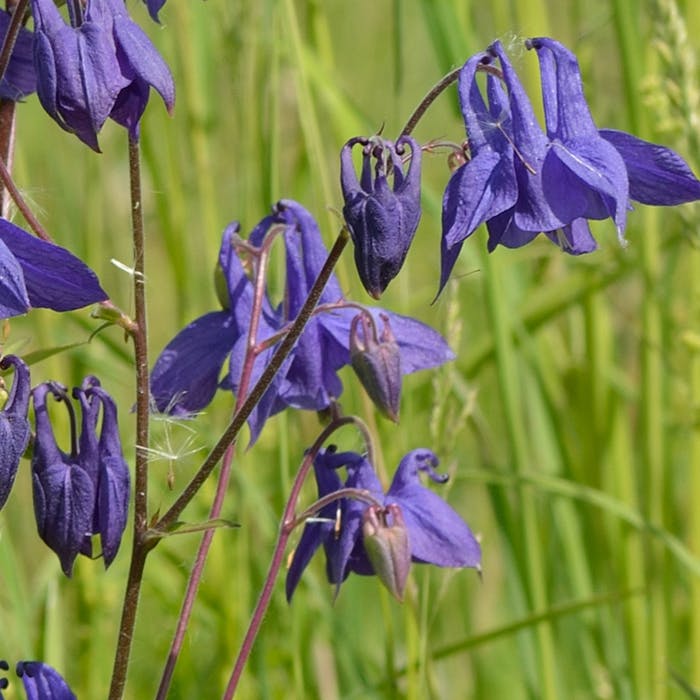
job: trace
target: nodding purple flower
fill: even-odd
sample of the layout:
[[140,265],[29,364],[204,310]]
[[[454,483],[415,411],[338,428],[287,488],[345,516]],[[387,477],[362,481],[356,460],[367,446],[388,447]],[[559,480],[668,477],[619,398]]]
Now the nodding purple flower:
[[[573,53],[552,39],[543,37],[527,40],[526,47],[535,49],[539,58],[546,133],[538,126],[531,104],[500,41],[468,60],[459,76],[459,96],[469,140],[470,159],[453,174],[443,198],[443,218],[441,290],[448,279],[464,241],[482,222],[488,224],[490,252],[498,245],[520,247],[542,233],[568,253],[576,255],[593,251],[597,246],[589,230],[588,220],[612,218],[622,241],[631,200],[654,205],[672,205],[700,199],[700,183],[683,159],[671,150],[618,131],[597,129],[584,96],[578,63]],[[486,70],[486,101],[477,82],[477,70]],[[500,65],[501,83],[495,76]]]
[[[0,98],[16,101],[20,100],[36,91],[36,79],[33,56],[34,37],[32,32],[22,27],[19,33],[8,65],[3,79],[0,83]],[[6,36],[11,20],[11,15],[5,10],[0,10],[0,36]]]
[[42,106],[61,127],[74,134],[95,151],[99,151],[97,136],[107,118],[111,117],[130,132],[131,138],[138,138],[138,126],[147,102],[151,85],[160,93],[169,112],[173,109],[175,92],[169,69],[146,35],[129,17],[122,0],[88,0],[85,7],[76,0],[68,0],[70,25],[66,25],[53,0],[31,0],[35,26],[34,62],[37,78],[37,90]]
[[30,372],[26,364],[19,358],[13,355],[6,355],[0,362],[0,369],[5,370],[10,367],[14,367],[14,378],[12,388],[4,407],[0,412],[0,510],[6,502],[15,479],[20,460],[27,446],[30,435],[30,426],[27,418],[30,390]]
[[[21,661],[16,664],[15,670],[16,674],[22,681],[28,700],[76,700],[76,697],[60,674],[49,665],[38,661]],[[9,685],[7,678],[0,678],[0,700],[4,697],[2,693]],[[8,672],[10,667],[6,660],[0,660],[0,671]]]
[[[379,298],[389,283],[400,271],[419,223],[421,214],[420,198],[421,162],[421,148],[414,139],[408,136],[401,137],[396,143],[375,136],[371,138],[357,137],[347,141],[341,152],[341,184],[344,201],[343,214],[353,241],[356,266],[363,285],[372,297]],[[361,177],[358,181],[352,159],[352,148],[358,144],[363,145]],[[410,163],[405,173],[403,164],[407,145],[410,146]]]
[[[268,343],[254,362],[249,389],[258,380],[284,334],[298,314],[326,260],[327,252],[315,221],[302,206],[290,200],[283,200],[255,228],[246,242],[237,236],[238,224],[228,227],[224,234],[219,259],[226,285],[225,308],[202,316],[183,329],[165,348],[155,363],[151,377],[152,394],[158,410],[178,415],[187,415],[201,411],[212,399],[218,387],[239,392],[247,345],[253,298],[253,284],[246,274],[246,268],[257,269],[257,255],[278,236],[282,239],[286,258],[286,276],[283,300],[276,306],[265,293],[258,325],[257,344]],[[290,354],[249,419],[252,441],[256,440],[267,418],[289,407],[320,411],[328,408],[344,389],[337,372],[350,362],[350,330],[353,319],[363,307],[345,300],[336,277],[332,274],[321,295],[318,307]],[[398,345],[403,375],[439,365],[455,357],[439,334],[416,320],[376,308],[367,308],[376,324],[387,317]],[[218,377],[227,358],[230,369],[221,383]]]
[[[58,556],[65,575],[70,577],[77,554],[92,555],[91,535],[100,535],[105,566],[109,566],[117,552],[126,522],[129,496],[129,472],[121,450],[115,405],[94,377],[89,377],[73,392],[81,407],[81,433],[78,439],[73,407],[64,387],[55,382],[40,384],[33,391],[36,426],[36,437],[32,462],[34,505],[39,535]],[[71,424],[71,449],[67,454],[57,446],[46,404],[48,393],[68,407]],[[96,424],[102,407],[102,427],[99,437]]]
[[100,285],[95,273],[78,258],[62,247],[39,239],[4,219],[0,219],[0,318],[6,318],[26,313],[31,307],[48,308],[58,311],[68,311],[107,299],[107,295]]
[[[286,586],[287,600],[291,598],[303,572],[317,549],[323,544],[326,556],[328,581],[338,588],[351,572],[363,575],[377,574],[372,562],[381,557],[387,570],[381,572],[383,580],[390,578],[395,582],[387,584],[392,592],[400,597],[402,590],[401,580],[405,580],[402,530],[406,532],[411,562],[432,564],[443,567],[468,567],[480,569],[481,554],[480,545],[462,518],[438,496],[420,483],[419,473],[424,472],[433,482],[444,483],[448,477],[435,472],[439,461],[431,450],[416,449],[406,455],[399,464],[390,487],[385,493],[372,466],[365,457],[353,452],[336,453],[333,447],[319,452],[313,464],[320,498],[345,487],[365,491],[374,502],[344,497],[322,508],[315,520],[307,522],[287,573]],[[369,558],[363,538],[377,535],[377,518],[383,518],[385,527],[398,529],[389,536],[396,541],[380,543],[381,554],[377,555],[377,541],[372,542],[373,555]],[[346,481],[342,482],[335,470],[345,467],[347,472]]]

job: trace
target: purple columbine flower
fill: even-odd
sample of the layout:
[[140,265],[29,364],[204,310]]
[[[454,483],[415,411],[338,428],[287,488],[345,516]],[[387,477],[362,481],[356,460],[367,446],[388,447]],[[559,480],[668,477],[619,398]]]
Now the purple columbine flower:
[[[6,71],[0,86],[0,98],[16,101],[21,100],[36,91],[36,79],[33,56],[34,37],[32,32],[22,27],[19,33]],[[11,20],[11,15],[5,10],[0,10],[0,37],[6,36]]]
[[0,362],[0,369],[5,370],[12,366],[15,374],[11,391],[4,407],[0,412],[0,510],[6,502],[13,484],[22,455],[27,446],[30,435],[30,426],[27,418],[30,389],[30,372],[26,364],[19,358],[13,355],[6,355]]
[[[269,243],[268,237],[282,235],[286,255],[286,277],[284,299],[277,307],[265,296],[256,340],[258,344],[275,336],[279,340],[284,331],[296,317],[328,255],[315,220],[302,206],[290,200],[283,200],[276,205],[272,213],[257,225],[246,243],[236,237],[237,223],[225,231],[219,257],[227,288],[227,308],[204,315],[183,329],[165,348],[155,363],[151,377],[152,394],[158,410],[179,415],[187,415],[202,410],[212,399],[218,386],[238,392],[246,348],[253,296],[253,285],[246,275],[242,258],[253,256],[252,265],[256,266],[255,251]],[[249,419],[252,442],[256,439],[267,418],[289,407],[320,411],[326,409],[343,391],[338,371],[350,362],[350,331],[352,320],[363,307],[345,300],[336,277],[332,274],[319,300],[319,309],[310,320],[292,352]],[[416,320],[376,308],[367,308],[376,323],[380,323],[383,315],[388,318],[401,355],[401,370],[404,375],[421,369],[434,367],[453,359],[454,355],[439,334]],[[260,377],[276,346],[276,342],[259,354],[253,367],[252,384]],[[228,357],[230,370],[220,385],[219,374]]]
[[95,151],[99,151],[97,136],[107,118],[111,117],[128,130],[133,138],[138,138],[138,125],[148,100],[150,85],[160,93],[169,111],[173,108],[175,91],[170,71],[146,35],[129,17],[122,0],[88,0],[85,7],[77,0],[68,0],[70,25],[66,24],[52,0],[31,0],[35,26],[34,64],[37,76],[37,90],[42,106],[61,127],[74,134]]
[[[302,574],[316,550],[323,544],[326,555],[328,581],[338,587],[353,572],[362,575],[374,575],[375,571],[364,547],[363,537],[367,535],[367,510],[373,507],[376,518],[377,504],[390,512],[398,508],[408,539],[411,561],[446,567],[468,567],[480,569],[481,553],[480,546],[470,529],[457,513],[438,496],[421,484],[418,473],[423,472],[434,482],[444,483],[448,477],[435,472],[439,461],[432,451],[425,449],[414,450],[401,459],[388,492],[384,492],[372,466],[365,457],[353,452],[336,453],[333,448],[318,452],[314,466],[320,498],[344,487],[368,491],[377,503],[371,505],[362,500],[344,498],[323,508],[314,522],[307,522],[287,573],[286,586],[287,599],[290,600]],[[347,469],[347,477],[343,485],[335,470],[343,467]]]
[[6,318],[26,313],[31,307],[52,309],[56,311],[72,310],[107,299],[107,295],[101,287],[95,273],[78,258],[64,248],[37,238],[4,219],[0,219],[0,318]]
[[[442,268],[440,290],[445,285],[465,239],[483,222],[489,230],[488,248],[523,246],[541,232],[567,252],[576,255],[590,252],[597,247],[589,228],[588,220],[611,218],[615,223],[619,237],[623,240],[627,213],[633,200],[648,204],[671,205],[700,199],[700,183],[683,159],[673,151],[618,131],[596,129],[584,96],[579,68],[575,56],[561,44],[549,38],[534,38],[525,43],[538,52],[547,135],[539,128],[530,102],[500,42],[468,60],[459,77],[459,95],[469,140],[470,159],[451,176],[443,201]],[[485,101],[476,78],[478,66],[488,71]],[[493,75],[499,64],[502,84]]]
[[[394,143],[376,136],[371,138],[357,137],[347,141],[341,152],[341,184],[344,201],[343,214],[353,240],[356,266],[363,285],[372,297],[379,298],[389,283],[400,271],[420,220],[421,148],[413,138],[405,136]],[[361,178],[358,182],[352,159],[352,148],[358,144],[363,145]],[[405,174],[403,162],[406,152],[406,145],[410,146],[410,164]],[[372,176],[372,159],[376,160]],[[390,186],[389,177],[394,181]]]
[[[80,439],[76,435],[75,415],[65,388],[54,382],[42,383],[32,391],[36,420],[36,438],[32,462],[34,505],[39,535],[58,556],[65,576],[71,576],[74,561],[79,553],[92,556],[91,536],[100,534],[105,567],[109,566],[117,551],[126,522],[129,494],[129,474],[122,453],[117,424],[116,407],[94,377],[88,377],[74,394],[79,400],[82,412]],[[68,406],[71,423],[71,451],[65,454],[57,445],[46,406],[46,396],[50,393]],[[99,407],[103,407],[101,435],[97,435]]]

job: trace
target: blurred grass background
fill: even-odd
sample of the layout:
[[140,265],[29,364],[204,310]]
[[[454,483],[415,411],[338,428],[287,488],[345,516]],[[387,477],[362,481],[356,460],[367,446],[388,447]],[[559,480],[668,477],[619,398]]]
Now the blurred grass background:
[[[343,408],[368,420],[381,446],[381,469],[389,479],[404,452],[423,445],[435,449],[453,479],[439,490],[483,539],[483,576],[414,566],[406,603],[399,606],[374,579],[350,578],[334,606],[321,555],[308,569],[289,607],[279,586],[240,688],[240,698],[687,698],[700,694],[700,511],[694,501],[700,494],[700,260],[696,206],[661,211],[639,206],[629,217],[627,248],[620,248],[610,221],[594,226],[601,250],[580,259],[565,256],[546,240],[487,256],[483,230],[466,244],[449,287],[432,307],[439,277],[440,196],[449,176],[444,153],[424,158],[423,220],[405,268],[380,305],[424,319],[445,333],[460,358],[448,367],[407,378],[399,427],[381,421],[347,372]],[[163,27],[151,24],[140,2],[127,5],[164,54],[175,75],[179,100],[172,120],[154,95],[142,125],[152,359],[184,324],[217,305],[212,279],[222,228],[236,218],[247,232],[279,197],[298,199],[317,217],[329,245],[339,226],[338,152],[356,134],[397,133],[418,101],[439,78],[498,37],[507,44],[539,110],[537,59],[521,48],[525,36],[552,35],[577,53],[595,121],[673,146],[699,168],[697,58],[700,6],[693,0],[510,0],[242,2],[169,0],[161,14]],[[59,668],[82,699],[106,696],[130,547],[129,535],[111,569],[81,558],[69,582],[34,532],[29,465],[24,461],[11,498],[0,516],[0,657],[42,659]],[[288,486],[319,425],[312,414],[288,414],[271,420],[257,446],[237,459],[225,512],[243,527],[217,533],[170,697],[218,697],[222,692],[265,573]],[[109,261],[131,262],[125,132],[112,123],[104,127],[99,157],[55,126],[32,98],[19,107],[15,178],[54,237],[91,263],[117,306],[132,310],[131,279]],[[126,455],[133,456],[133,384],[129,348],[116,328],[87,341],[97,324],[85,311],[62,315],[37,311],[13,322],[5,351],[23,352],[83,341],[87,344],[33,366],[33,383],[53,378],[72,386],[93,372],[119,401]],[[184,535],[162,543],[149,558],[126,696],[146,699],[155,693],[198,538]],[[222,392],[203,416],[185,426],[154,420],[150,508],[163,511],[188,478],[226,423],[234,402]],[[464,138],[454,88],[438,100],[414,133],[420,141]],[[347,251],[338,272],[349,297],[366,303]],[[184,515],[192,522],[206,519],[213,483]],[[349,447],[360,448],[356,436],[342,434]]]

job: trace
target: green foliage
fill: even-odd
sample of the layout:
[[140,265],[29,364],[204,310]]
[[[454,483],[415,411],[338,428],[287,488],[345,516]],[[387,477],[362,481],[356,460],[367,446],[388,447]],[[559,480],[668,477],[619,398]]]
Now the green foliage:
[[[447,498],[483,539],[483,581],[471,571],[451,572],[414,567],[402,607],[373,579],[350,578],[334,605],[320,556],[307,571],[289,607],[279,584],[240,688],[240,698],[655,698],[692,697],[700,686],[700,513],[693,503],[700,490],[700,355],[695,344],[700,316],[700,262],[697,209],[691,206],[660,212],[639,207],[629,217],[627,248],[621,250],[610,222],[598,226],[599,252],[574,260],[544,240],[522,249],[486,255],[483,230],[467,243],[446,293],[431,307],[439,275],[440,196],[450,172],[440,152],[424,157],[424,216],[404,270],[382,299],[382,306],[423,319],[444,331],[460,359],[436,373],[411,376],[406,380],[399,427],[378,417],[348,371],[342,407],[369,420],[389,474],[408,449],[431,445],[453,477]],[[699,167],[696,52],[700,49],[700,12],[694,3],[671,0],[598,0],[355,2],[170,0],[149,33],[172,67],[179,92],[172,120],[155,100],[144,118],[142,133],[152,358],[183,324],[217,304],[212,277],[222,228],[234,218],[248,231],[280,196],[299,200],[317,217],[329,244],[339,227],[338,152],[345,139],[360,133],[396,135],[416,103],[443,74],[495,39],[550,34],[578,53],[588,98],[598,125],[622,128],[673,147]],[[220,696],[266,572],[290,479],[320,427],[313,414],[289,415],[271,420],[256,447],[238,457],[223,518],[242,527],[218,529],[181,659],[175,673],[171,698]],[[81,698],[106,696],[130,546],[128,538],[110,571],[82,558],[69,582],[34,533],[28,463],[23,461],[15,490],[0,518],[0,615],[5,656],[42,659],[60,669]],[[99,157],[52,124],[34,97],[19,107],[15,177],[53,236],[93,266],[116,305],[131,311],[131,280],[110,258],[132,265],[124,130],[108,124]],[[85,342],[99,324],[82,311],[63,316],[37,311],[12,323],[10,340],[34,355],[33,383],[52,378],[71,386],[94,370],[119,402],[124,445],[133,445],[133,377],[122,331],[112,327],[67,353],[39,352]],[[164,538],[148,560],[129,678],[129,698],[153,697],[200,534]],[[195,469],[228,421],[233,399],[221,393],[206,414],[185,425],[153,421],[150,509],[164,512]],[[414,134],[419,140],[464,138],[453,90],[436,103]],[[338,273],[349,297],[367,302],[347,250]],[[214,485],[210,483],[184,517],[190,524],[206,522]],[[515,56],[534,94],[537,84],[536,58]]]

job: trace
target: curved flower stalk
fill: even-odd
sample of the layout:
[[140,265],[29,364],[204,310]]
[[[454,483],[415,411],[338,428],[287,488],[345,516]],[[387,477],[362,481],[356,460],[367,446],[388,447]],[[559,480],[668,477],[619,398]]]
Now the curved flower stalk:
[[[323,507],[312,522],[307,522],[287,573],[286,586],[287,599],[291,599],[303,572],[317,549],[322,545],[325,549],[328,581],[338,587],[353,572],[362,575],[378,575],[391,592],[401,599],[410,563],[428,563],[443,567],[472,568],[480,569],[481,553],[479,543],[461,517],[437,495],[420,483],[419,474],[424,472],[433,482],[444,483],[448,476],[437,473],[438,459],[431,450],[415,449],[401,460],[388,491],[384,491],[371,464],[362,455],[352,452],[336,453],[333,447],[319,452],[314,461],[314,470],[320,499],[344,488],[366,492],[376,503],[344,497]],[[343,483],[336,471],[341,468],[346,468],[347,476]]]
[[[379,298],[389,283],[400,271],[420,220],[421,148],[415,140],[408,136],[401,137],[395,144],[376,135],[372,138],[358,137],[349,140],[341,151],[341,184],[344,201],[343,213],[354,244],[354,256],[359,276],[365,288],[372,297]],[[359,144],[363,146],[361,177],[359,182],[352,161],[352,148]],[[406,152],[406,146],[410,146],[410,165],[404,174],[403,158]],[[372,159],[376,160],[372,176]],[[394,184],[389,184],[390,175]]]
[[[440,289],[445,285],[465,239],[484,222],[489,230],[488,248],[491,252],[497,245],[520,248],[542,232],[569,254],[588,253],[598,247],[589,230],[588,220],[612,219],[622,242],[631,201],[669,206],[700,199],[700,183],[683,159],[671,150],[619,131],[597,129],[584,96],[578,63],[573,53],[554,40],[544,37],[527,40],[526,46],[537,51],[540,66],[546,133],[537,124],[532,106],[500,42],[466,61],[459,78],[459,97],[469,141],[470,159],[453,174],[443,199],[442,267]],[[486,100],[476,79],[478,65],[500,66],[502,85],[491,74],[487,77]]]
[[[317,225],[309,213],[300,204],[284,199],[276,205],[272,214],[257,224],[245,245],[237,236],[238,224],[228,227],[224,234],[219,259],[226,283],[227,308],[204,315],[187,326],[165,348],[155,363],[151,378],[152,395],[158,409],[179,415],[193,414],[207,406],[218,387],[237,391],[246,353],[255,283],[246,276],[244,262],[257,268],[256,257],[279,234],[283,239],[286,257],[286,281],[283,301],[276,307],[265,294],[258,324],[257,355],[251,376],[251,384],[257,381],[289,324],[299,312],[327,256]],[[319,308],[305,328],[296,345],[249,419],[252,442],[257,438],[267,418],[289,407],[320,411],[326,409],[343,391],[338,371],[350,362],[350,334],[353,318],[364,308],[346,301],[335,276],[331,276],[319,301]],[[454,355],[439,334],[416,320],[376,308],[366,308],[376,324],[387,318],[400,352],[402,375],[436,366],[453,359]],[[230,368],[221,384],[218,377],[227,358]]]
[[[81,406],[81,434],[77,439],[73,410],[64,387],[54,382],[41,384],[32,391],[36,421],[36,438],[32,463],[34,506],[39,535],[58,556],[64,573],[70,577],[77,554],[92,555],[91,535],[100,535],[105,568],[109,566],[116,555],[126,523],[129,495],[129,472],[122,453],[114,403],[95,377],[87,377],[81,386],[73,391]],[[65,454],[57,445],[46,406],[46,398],[49,393],[66,403],[71,420],[71,451]],[[98,437],[97,425],[100,408],[102,406],[102,428]]]
[[174,108],[175,88],[169,69],[144,32],[129,18],[123,0],[88,0],[83,11],[81,3],[69,0],[70,25],[66,25],[53,0],[31,0],[35,29],[34,61],[39,99],[46,112],[64,129],[74,134],[94,150],[99,152],[97,136],[107,118],[111,117],[127,129],[134,140],[138,139],[139,122],[147,104],[151,86],[159,92],[169,112]]

